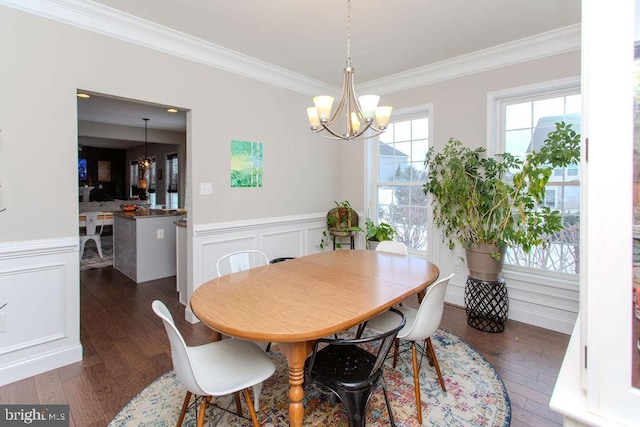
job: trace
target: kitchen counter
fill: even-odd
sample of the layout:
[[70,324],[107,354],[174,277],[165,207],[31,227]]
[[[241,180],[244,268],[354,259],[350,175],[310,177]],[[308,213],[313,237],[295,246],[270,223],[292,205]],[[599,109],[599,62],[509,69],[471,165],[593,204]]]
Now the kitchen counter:
[[176,234],[174,221],[182,219],[183,213],[173,210],[142,210],[130,212],[117,211],[113,213],[114,217],[113,239],[114,245],[114,267],[138,283],[176,275]]
[[135,220],[140,219],[160,217],[182,217],[184,213],[181,213],[177,210],[172,210],[140,209],[136,211],[119,211],[113,212],[113,216],[118,216],[124,218],[133,219]]

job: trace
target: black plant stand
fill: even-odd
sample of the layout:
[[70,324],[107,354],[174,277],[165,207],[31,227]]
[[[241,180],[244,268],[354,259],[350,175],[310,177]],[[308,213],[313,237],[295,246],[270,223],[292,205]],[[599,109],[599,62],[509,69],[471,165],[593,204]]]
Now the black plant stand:
[[509,301],[507,291],[504,280],[502,278],[497,281],[489,281],[481,280],[468,276],[465,288],[465,301],[467,317],[467,324],[479,330],[492,333],[503,332],[507,318]]

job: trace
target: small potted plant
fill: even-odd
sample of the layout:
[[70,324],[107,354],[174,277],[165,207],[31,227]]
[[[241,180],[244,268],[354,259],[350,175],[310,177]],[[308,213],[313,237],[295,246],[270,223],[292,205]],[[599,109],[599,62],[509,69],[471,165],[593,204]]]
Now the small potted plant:
[[363,231],[358,225],[359,221],[359,217],[357,213],[351,206],[349,201],[343,201],[341,202],[335,201],[336,206],[329,211],[327,215],[327,230],[323,232],[323,237],[318,247],[321,249],[325,249],[332,245],[334,249],[342,247],[342,243],[335,241],[336,237],[342,238],[345,237],[349,238],[351,243],[351,248],[355,247],[355,237],[357,233]]
[[398,234],[395,229],[389,224],[384,222],[380,222],[377,226],[371,218],[367,217],[365,221],[366,231],[367,249],[375,250],[379,242],[389,240],[393,240],[393,237]]

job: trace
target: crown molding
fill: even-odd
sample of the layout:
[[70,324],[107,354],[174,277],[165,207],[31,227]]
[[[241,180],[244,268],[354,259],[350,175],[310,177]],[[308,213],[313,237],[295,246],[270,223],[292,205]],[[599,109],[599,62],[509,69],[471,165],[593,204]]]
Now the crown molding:
[[305,76],[197,38],[100,4],[85,0],[0,0],[0,4],[66,24],[118,39],[223,70],[249,78],[309,95],[337,91],[335,87]]
[[[320,93],[339,92],[339,88],[217,45],[88,0],[0,0],[2,5],[135,44],[273,85],[311,96]],[[382,94],[393,93],[510,65],[526,62],[581,49],[580,24],[573,25],[493,47],[426,66],[359,84],[357,89]]]
[[359,90],[384,94],[397,92],[486,71],[507,66],[544,58],[581,49],[581,24],[576,24],[571,26],[565,27],[492,47],[469,54],[377,79],[369,81],[358,86]]

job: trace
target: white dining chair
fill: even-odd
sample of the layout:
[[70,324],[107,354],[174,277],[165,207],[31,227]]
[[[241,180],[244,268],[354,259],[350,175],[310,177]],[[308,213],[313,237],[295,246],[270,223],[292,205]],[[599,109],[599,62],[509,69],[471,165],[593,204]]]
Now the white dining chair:
[[80,214],[85,217],[85,234],[80,236],[80,259],[82,259],[86,242],[92,240],[95,242],[99,256],[103,259],[101,240],[101,235],[103,231],[105,219],[105,214],[102,212],[85,212]]
[[[408,255],[408,249],[407,245],[403,242],[395,241],[380,241],[378,245],[375,250],[382,252],[393,253],[401,255]],[[402,303],[399,303],[399,306],[402,306]]]
[[[156,300],[152,304],[152,308],[156,315],[161,318],[169,338],[174,370],[179,382],[187,391],[179,417],[177,426],[182,425],[192,395],[195,395],[196,403],[199,395],[201,401],[197,416],[197,427],[204,427],[205,412],[211,396],[220,396],[242,392],[246,401],[254,427],[259,427],[254,403],[248,389],[271,377],[275,371],[275,365],[271,360],[258,346],[251,342],[232,338],[197,346],[187,346],[182,336],[175,325],[172,315],[162,301]],[[242,409],[238,399],[236,399],[237,410],[242,417]],[[260,398],[255,396],[256,401]]]
[[[216,270],[219,277],[223,275],[239,272],[252,268],[271,264],[268,257],[263,252],[256,250],[242,250],[229,253],[219,258],[216,264]],[[255,409],[259,411],[259,397],[261,393],[262,383],[253,386],[256,403]],[[271,346],[270,342],[257,342],[253,342],[260,347],[263,351],[268,352]]]
[[405,243],[397,241],[381,241],[376,248],[376,251],[386,252],[399,254],[404,255],[408,255],[408,249]]
[[[422,418],[419,375],[419,369],[416,346],[416,341],[423,341],[437,374],[441,389],[446,392],[445,384],[430,337],[436,332],[440,324],[444,308],[444,300],[448,284],[453,275],[452,274],[428,286],[425,296],[417,310],[412,308],[404,307],[396,308],[406,316],[406,324],[398,333],[396,338],[393,365],[396,366],[399,349],[399,340],[405,340],[410,341],[411,347],[415,394],[418,422],[422,425]],[[395,316],[387,311],[367,320],[365,328],[379,333],[392,329],[395,324]]]
[[225,255],[219,258],[216,264],[216,270],[219,277],[228,274],[246,270],[250,268],[267,265],[269,264],[269,258],[263,252],[256,250],[242,250],[240,251],[236,251]]

